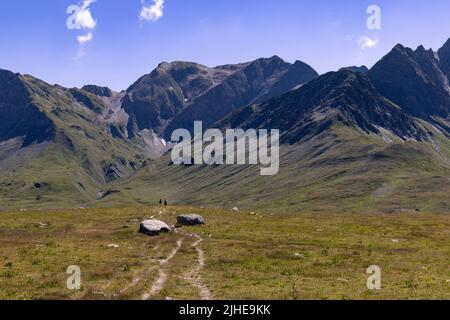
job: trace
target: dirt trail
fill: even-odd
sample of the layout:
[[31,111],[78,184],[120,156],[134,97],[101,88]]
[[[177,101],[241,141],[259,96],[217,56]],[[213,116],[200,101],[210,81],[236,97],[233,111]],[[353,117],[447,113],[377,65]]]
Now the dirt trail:
[[[200,235],[194,233],[188,234],[179,231],[176,227],[173,231],[183,237],[179,240],[178,240],[175,248],[173,248],[167,258],[159,260],[159,272],[158,277],[153,284],[150,290],[141,295],[142,300],[148,300],[153,297],[158,295],[164,288],[169,277],[168,272],[171,265],[171,261],[178,253],[187,237],[193,239],[194,241],[190,246],[195,249],[197,256],[197,263],[193,269],[186,274],[181,276],[181,277],[189,282],[193,287],[197,289],[202,300],[213,300],[213,296],[208,287],[204,284],[200,275],[200,271],[204,268],[206,262],[205,253],[201,247],[199,246],[203,240]],[[148,272],[144,272],[134,279],[127,287],[120,291],[121,295],[137,285],[147,277]],[[165,208],[163,211],[159,210],[158,215],[161,216],[166,213]],[[154,251],[158,251],[160,247],[160,242],[153,249]]]
[[[116,298],[125,294],[131,289],[138,285],[141,281],[147,277],[150,272],[151,267],[146,267],[143,272],[141,272],[136,276],[133,279],[131,283],[130,283],[122,289],[117,293],[113,294],[113,297]],[[154,251],[158,251],[160,247],[160,246],[159,242],[152,250]]]
[[164,288],[166,282],[168,277],[167,274],[167,269],[169,265],[170,260],[171,260],[175,257],[179,250],[182,246],[184,239],[184,238],[178,241],[177,240],[177,245],[166,259],[159,260],[160,265],[158,278],[154,283],[150,291],[151,292],[144,293],[142,296],[142,300],[147,300],[156,295]]
[[190,282],[192,286],[193,286],[199,290],[201,300],[213,300],[213,296],[211,292],[207,286],[203,284],[201,277],[199,273],[205,264],[205,254],[203,250],[198,246],[203,240],[199,235],[195,234],[190,234],[189,236],[193,237],[198,239],[190,246],[196,249],[197,254],[198,258],[198,263],[184,278]]

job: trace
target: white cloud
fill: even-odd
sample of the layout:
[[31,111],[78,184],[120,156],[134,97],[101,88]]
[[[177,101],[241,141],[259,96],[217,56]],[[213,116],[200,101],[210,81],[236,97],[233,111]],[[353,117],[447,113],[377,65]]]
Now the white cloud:
[[84,0],[80,8],[80,10],[77,14],[75,19],[75,23],[81,28],[88,29],[93,29],[95,28],[97,23],[92,16],[89,6],[97,0]]
[[376,38],[373,39],[367,36],[362,36],[359,40],[359,44],[361,48],[362,49],[371,48],[375,48],[378,44],[380,39]]
[[[83,0],[79,6],[74,6],[68,8],[68,14],[73,10],[73,15],[69,19],[67,23],[69,29],[90,30],[96,29],[97,21],[93,17],[90,10],[90,5],[97,0]],[[77,36],[77,40],[79,44],[79,49],[77,55],[74,59],[79,60],[86,55],[84,51],[83,46],[87,43],[93,40],[94,36],[93,32],[89,31],[87,33]]]
[[140,14],[140,20],[151,21],[155,22],[162,18],[164,14],[164,4],[165,0],[153,0],[153,4],[149,6],[145,4],[145,0],[141,0],[142,6]]
[[87,33],[86,35],[78,36],[77,39],[80,44],[83,44],[88,42],[92,40],[93,38],[93,33],[91,32]]

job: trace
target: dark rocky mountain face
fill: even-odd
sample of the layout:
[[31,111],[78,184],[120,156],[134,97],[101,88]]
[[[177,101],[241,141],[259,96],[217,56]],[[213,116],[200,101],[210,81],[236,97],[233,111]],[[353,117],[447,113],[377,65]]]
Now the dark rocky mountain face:
[[113,94],[112,90],[107,87],[102,87],[94,85],[85,85],[87,86],[83,86],[82,90],[86,91],[101,97],[111,97]]
[[0,113],[1,117],[0,124],[0,141],[6,141],[11,139],[18,138],[22,140],[22,147],[26,147],[34,143],[38,144],[45,141],[53,140],[55,136],[55,128],[51,120],[32,103],[29,93],[24,84],[20,75],[7,71],[0,70]]
[[85,106],[92,111],[96,113],[101,113],[103,110],[105,106],[104,105],[96,96],[103,97],[100,92],[99,92],[91,94],[89,93],[91,92],[83,89],[82,90],[76,89],[69,89],[70,94],[73,96],[74,100]]
[[438,50],[438,54],[440,61],[440,65],[442,70],[449,80],[450,78],[450,38],[444,45],[443,47]]
[[357,66],[353,66],[341,68],[339,71],[347,70],[357,72],[366,73],[370,70],[364,65],[359,67]]
[[379,94],[368,77],[361,73],[345,70],[334,72],[326,74],[296,90],[259,105],[250,106],[236,112],[219,124],[223,127],[264,128],[280,129],[282,134],[282,142],[289,143],[295,143],[305,139],[313,137],[330,128],[335,123],[340,123],[350,127],[357,128],[367,133],[380,134],[380,128],[388,130],[403,139],[414,139],[421,140],[426,137],[426,133],[417,125],[412,117]]
[[299,62],[292,65],[275,56],[268,59],[259,59],[253,62],[241,65],[231,74],[202,95],[193,100],[192,103],[173,119],[167,127],[165,131],[165,137],[170,138],[172,132],[179,128],[186,128],[192,132],[194,121],[198,120],[202,120],[205,127],[207,127],[225,116],[236,109],[256,102],[260,102],[286,92],[319,76],[312,68],[303,63]]
[[143,76],[127,90],[127,93],[123,99],[122,107],[130,117],[128,125],[129,136],[133,136],[137,135],[139,130],[152,129],[161,135],[168,122],[190,104],[192,100],[203,94],[233,72],[233,68],[216,68],[212,69],[198,64],[185,62],[176,62],[172,63],[162,63],[151,74]]
[[271,87],[269,91],[262,96],[257,99],[256,98],[256,102],[263,102],[271,98],[282,95],[292,89],[294,89],[318,77],[319,75],[313,68],[301,61],[296,61],[293,65],[289,67],[288,71],[282,75],[276,83]]
[[289,64],[278,57],[273,57],[268,59],[259,59],[253,62],[234,65],[228,65],[211,68],[198,64],[187,62],[162,63],[152,73],[141,78],[129,88],[122,102],[122,107],[129,116],[128,131],[130,137],[139,135],[139,131],[146,129],[152,130],[159,134],[169,138],[173,130],[180,128],[192,129],[194,120],[203,120],[205,125],[209,125],[220,119],[236,108],[258,101],[260,102],[290,90],[319,76],[311,67],[299,61],[293,64]]
[[397,44],[397,46],[370,70],[369,75],[375,86],[381,94],[395,103],[400,106],[403,110],[416,117],[429,120],[435,116],[445,118],[449,117],[450,111],[450,92],[447,76],[441,67],[446,64],[445,57],[447,48],[441,49],[441,54],[445,59],[440,59],[437,53],[430,50],[426,50],[421,46],[415,51]]

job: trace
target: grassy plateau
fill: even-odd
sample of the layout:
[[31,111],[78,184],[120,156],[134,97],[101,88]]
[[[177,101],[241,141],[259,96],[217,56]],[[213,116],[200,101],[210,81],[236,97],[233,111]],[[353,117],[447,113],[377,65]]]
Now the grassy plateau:
[[[143,206],[103,209],[3,212],[0,222],[0,299],[426,299],[450,299],[450,216],[430,213],[361,214],[287,213],[277,210],[262,212],[229,211],[211,208],[177,207],[162,208]],[[153,217],[174,225],[178,213],[200,213],[206,220],[205,226],[179,228],[167,234],[151,237],[137,233],[139,221]],[[382,274],[382,290],[368,290],[366,269],[372,265],[380,266]],[[67,289],[67,268],[73,264],[81,268],[81,290]]]

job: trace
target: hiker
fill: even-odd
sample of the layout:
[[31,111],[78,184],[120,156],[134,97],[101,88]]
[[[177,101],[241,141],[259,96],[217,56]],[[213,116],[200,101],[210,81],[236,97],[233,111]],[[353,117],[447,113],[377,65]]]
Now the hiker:
[[164,202],[164,208],[166,208],[168,204],[166,199]]
[[162,207],[162,199],[160,199],[159,202],[159,207]]

